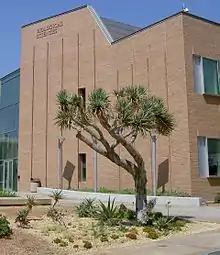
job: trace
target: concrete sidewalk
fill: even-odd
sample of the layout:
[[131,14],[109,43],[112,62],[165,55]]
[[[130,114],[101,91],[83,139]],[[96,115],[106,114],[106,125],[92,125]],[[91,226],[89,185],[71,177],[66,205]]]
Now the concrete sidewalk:
[[[215,251],[220,251],[220,228],[219,230],[211,231],[193,235],[181,237],[176,237],[168,240],[158,241],[153,242],[148,244],[144,244],[122,248],[116,248],[103,251],[97,251],[90,254],[91,255],[149,255],[203,255]],[[215,254],[216,255],[220,255],[220,252]]]

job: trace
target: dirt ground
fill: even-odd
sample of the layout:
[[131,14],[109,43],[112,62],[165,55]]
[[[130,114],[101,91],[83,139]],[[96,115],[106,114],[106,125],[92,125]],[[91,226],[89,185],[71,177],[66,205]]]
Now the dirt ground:
[[[0,212],[8,217],[12,223],[13,226],[13,234],[11,239],[0,239],[0,255],[67,255],[78,254],[74,251],[71,251],[65,248],[59,247],[54,246],[48,238],[38,233],[38,235],[34,234],[32,229],[29,230],[27,229],[16,228],[14,223],[13,225],[13,221],[16,217],[17,211],[21,209],[20,207],[0,207]],[[42,225],[41,217],[45,219],[45,215],[48,209],[48,206],[35,206],[29,218],[33,220],[33,224],[35,225],[35,229],[40,228],[40,225]],[[196,223],[194,227],[191,228],[192,233],[185,233],[186,235],[210,230],[220,228],[220,224]],[[67,212],[73,210],[73,206],[69,207],[64,206]],[[138,244],[138,240],[130,244],[131,245]],[[42,224],[48,224],[47,220]],[[130,243],[122,244],[126,246]],[[180,233],[180,235],[184,235],[184,233]],[[86,227],[86,222],[84,222],[84,223]],[[101,250],[103,251],[104,246]],[[92,254],[96,254],[95,250],[94,253]]]
[[[44,240],[37,238],[36,237],[31,235],[24,230],[22,229],[13,229],[13,234],[11,238],[12,239],[0,239],[0,255],[35,255],[44,255],[65,254],[65,253],[57,251],[54,247],[50,247],[50,245]],[[5,215],[9,218],[15,218],[16,214],[19,209],[22,209],[19,207],[1,207],[0,209],[0,213],[4,214]],[[47,209],[47,207],[35,207],[32,213],[32,217],[40,217],[44,215]]]

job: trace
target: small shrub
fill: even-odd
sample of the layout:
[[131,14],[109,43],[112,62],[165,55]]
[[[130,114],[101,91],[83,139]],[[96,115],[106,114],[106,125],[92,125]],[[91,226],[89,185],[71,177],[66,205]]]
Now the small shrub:
[[96,212],[97,208],[94,203],[95,203],[95,199],[85,199],[84,201],[77,206],[76,207],[76,211],[78,215],[80,218],[87,217],[93,217]]
[[108,242],[108,240],[107,236],[101,236],[100,241],[103,242]]
[[66,225],[64,219],[64,214],[60,211],[54,208],[55,207],[50,207],[47,213],[47,217],[51,218],[55,224],[56,223],[57,223],[62,226],[66,227]]
[[137,235],[133,233],[127,233],[126,236],[126,238],[133,239],[131,240],[136,240],[137,239]]
[[214,200],[215,203],[220,203],[220,192],[218,192],[215,197]]
[[65,230],[63,233],[63,238],[69,241],[70,242],[74,242],[74,238],[73,234],[68,232],[68,231]]
[[120,225],[119,227],[119,231],[123,232],[124,233],[129,231],[129,228],[123,225]]
[[15,220],[15,223],[18,223],[20,228],[21,227],[23,228],[28,226],[29,222],[28,218],[29,210],[30,209],[25,208],[23,210],[22,208],[19,212],[18,210],[17,216]]
[[156,231],[151,227],[147,226],[143,228],[143,232],[146,233],[150,233],[148,232]]
[[91,249],[93,247],[91,242],[87,241],[83,241],[84,245],[82,246],[86,249]]
[[130,229],[130,232],[135,234],[138,235],[138,230],[137,229],[133,227],[134,228]]
[[76,245],[73,245],[74,250],[75,249],[79,249],[79,245],[78,244],[74,244]]
[[63,240],[59,243],[60,248],[61,247],[65,247],[68,246],[68,242],[67,242]]
[[160,212],[155,212],[154,215],[154,219],[158,219],[163,217],[163,214]]
[[0,238],[4,238],[9,237],[12,235],[12,230],[10,226],[10,224],[6,217],[0,214]]
[[115,234],[112,234],[111,236],[111,240],[112,239],[114,240],[119,239],[119,235]]
[[99,222],[96,224],[92,223],[92,231],[94,238],[98,238],[102,236],[106,236],[107,235],[106,232],[104,224],[101,220],[100,222]]
[[171,230],[181,231],[184,226],[185,228],[186,222],[186,221],[178,219],[177,220],[173,220],[171,223],[170,221],[169,228]]
[[147,236],[149,239],[153,239],[154,240],[159,238],[160,237],[158,233],[155,231],[151,231],[153,232],[149,232],[147,235]]
[[60,244],[62,241],[62,239],[60,238],[56,238],[52,241],[56,244]]
[[119,213],[121,218],[124,219],[131,220],[135,219],[136,215],[136,213],[132,210],[128,209],[124,204],[121,204],[119,207]]

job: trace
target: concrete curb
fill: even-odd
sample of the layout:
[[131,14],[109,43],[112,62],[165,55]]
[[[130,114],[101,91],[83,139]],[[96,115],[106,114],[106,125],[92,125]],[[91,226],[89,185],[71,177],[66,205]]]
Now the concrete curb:
[[[135,202],[135,195],[119,194],[96,193],[90,192],[85,192],[77,191],[63,190],[63,193],[64,199],[71,200],[75,200],[77,204],[78,203],[86,198],[93,198],[99,200],[103,202],[107,202],[110,196],[111,200],[115,198],[116,203],[134,204]],[[164,206],[169,202],[170,202],[172,206],[183,207],[198,207],[202,205],[202,199],[199,197],[184,197],[158,196],[156,197],[157,201],[157,205],[160,206]],[[45,195],[50,196],[55,189],[49,188],[48,188],[41,187],[37,188],[37,193],[41,195]],[[148,200],[150,200],[154,198],[153,196],[148,196]]]
[[[5,198],[0,198],[0,206],[22,206],[26,204],[27,200],[27,198],[17,197],[3,197]],[[51,205],[52,203],[52,199],[50,198],[36,198],[35,202],[37,206],[38,205]]]

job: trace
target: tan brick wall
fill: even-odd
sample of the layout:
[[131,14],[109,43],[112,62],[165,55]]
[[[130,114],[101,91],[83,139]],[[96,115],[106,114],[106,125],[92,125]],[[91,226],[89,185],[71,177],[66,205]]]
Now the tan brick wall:
[[192,190],[192,194],[203,196],[204,198],[212,200],[216,193],[220,191],[220,178],[215,179],[199,178],[197,145],[197,136],[205,136],[211,138],[220,138],[220,129],[219,106],[220,102],[218,97],[198,95],[194,91],[193,61],[193,54],[195,54],[213,59],[220,59],[220,54],[219,50],[220,42],[220,38],[219,34],[220,30],[219,26],[197,19],[184,15],[183,19],[184,33],[185,49],[186,71],[186,78],[188,102],[189,122],[190,148],[191,174]]
[[[31,171],[31,157],[33,153],[32,166],[33,177],[39,177],[44,185],[51,187],[57,187],[57,137],[61,133],[54,125],[54,118],[56,114],[56,94],[62,88],[76,93],[79,87],[86,87],[86,96],[96,87],[103,87],[110,92],[114,89],[133,84],[143,84],[153,93],[163,98],[169,108],[175,114],[177,127],[170,138],[159,137],[157,144],[157,165],[160,184],[165,182],[165,187],[191,192],[191,177],[189,144],[188,117],[184,53],[184,46],[182,24],[182,15],[176,16],[143,31],[131,37],[110,45],[104,37],[87,8],[80,10],[53,18],[22,29],[21,85],[19,165],[21,175],[20,188],[27,189]],[[64,131],[65,140],[63,144],[63,168],[68,160],[76,166],[71,186],[76,189],[78,185],[78,152],[87,152],[87,183],[79,183],[80,187],[93,187],[94,183],[93,176],[93,152],[85,145],[80,142],[79,147],[73,131]],[[98,185],[116,189],[133,187],[133,181],[127,173],[103,157],[98,154]],[[148,174],[148,187],[152,189],[151,164],[151,140],[139,138],[135,146],[139,148],[144,157]],[[35,34],[37,29],[43,26],[63,20],[63,26],[57,34],[43,39],[36,39]],[[33,136],[33,149],[31,144],[32,138],[32,115],[33,63],[33,49],[35,49],[34,74],[34,95]],[[118,148],[121,156],[127,156],[123,148]],[[67,188],[67,183],[64,179],[63,184]]]

